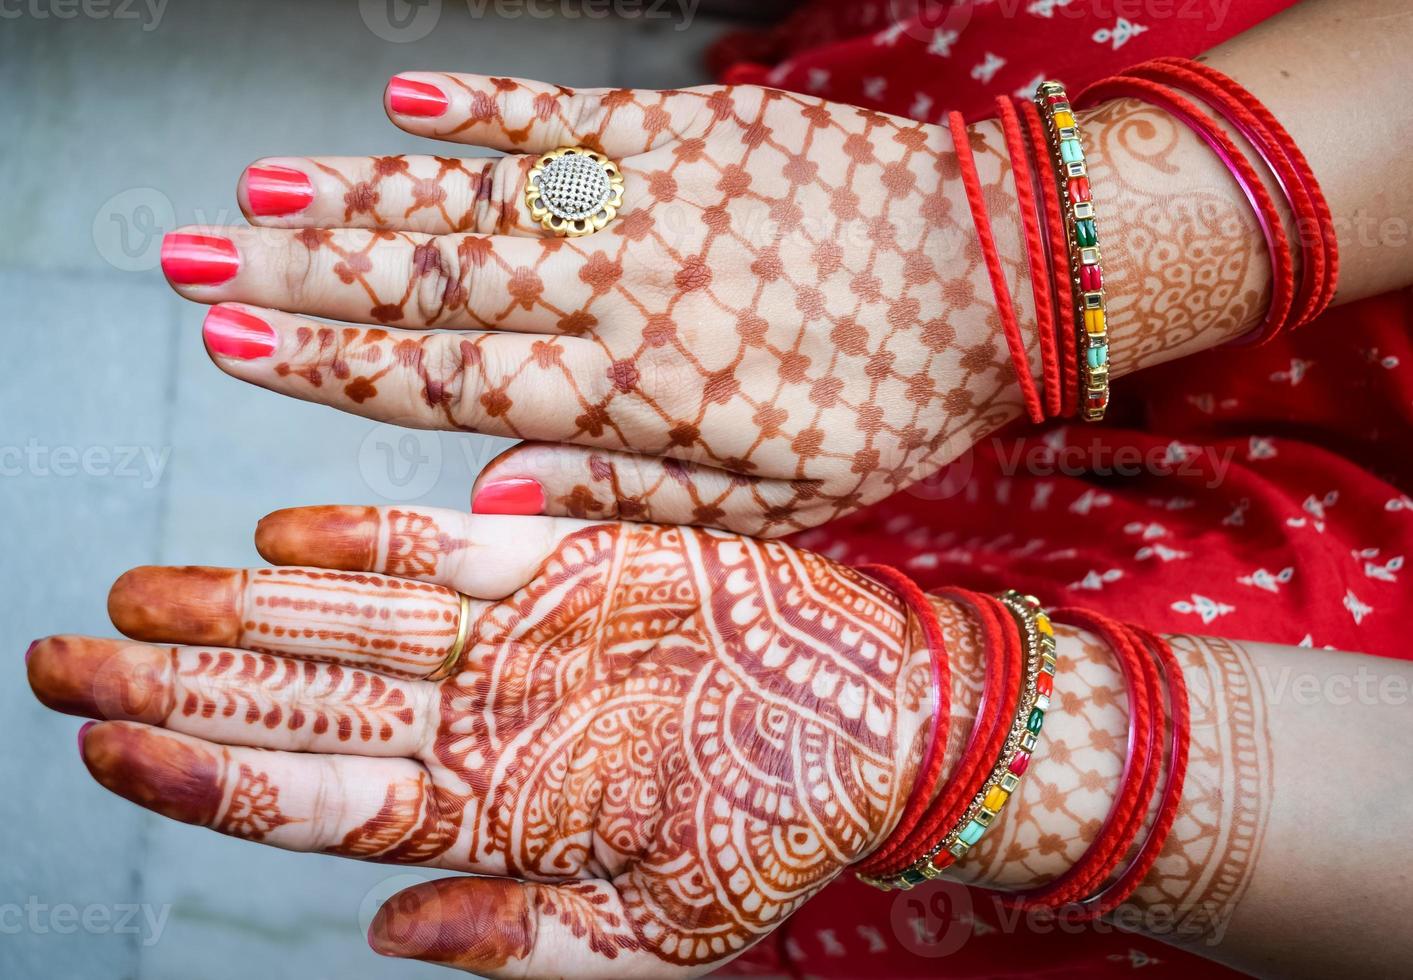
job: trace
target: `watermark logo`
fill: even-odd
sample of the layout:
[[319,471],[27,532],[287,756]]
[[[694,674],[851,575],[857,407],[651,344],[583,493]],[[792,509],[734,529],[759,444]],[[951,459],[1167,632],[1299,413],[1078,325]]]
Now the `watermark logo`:
[[367,891],[360,902],[358,912],[358,921],[361,932],[366,935],[378,911],[398,894],[416,886],[427,883],[431,878],[408,873],[402,873],[383,878]]
[[975,469],[975,457],[972,450],[968,449],[947,464],[908,486],[906,493],[919,498],[930,501],[939,501],[953,498],[964,491],[970,485]]
[[890,922],[894,935],[902,946],[915,955],[926,958],[940,958],[958,952],[973,934],[974,920],[971,892],[963,884],[943,879],[934,879],[897,894],[890,909]]
[[128,272],[145,272],[156,268],[160,261],[161,242],[164,235],[176,227],[175,209],[170,198],[154,187],[130,188],[112,196],[100,207],[93,220],[92,237],[100,257],[118,270]]
[[436,432],[403,428],[392,424],[378,424],[366,435],[360,446],[358,457],[359,470],[366,485],[376,493],[389,500],[403,502],[414,500],[427,495],[436,485],[442,472],[443,456],[441,441]]
[[434,30],[440,20],[442,11],[442,0],[359,0],[359,13],[366,27],[379,38],[394,43],[411,43],[426,37]]

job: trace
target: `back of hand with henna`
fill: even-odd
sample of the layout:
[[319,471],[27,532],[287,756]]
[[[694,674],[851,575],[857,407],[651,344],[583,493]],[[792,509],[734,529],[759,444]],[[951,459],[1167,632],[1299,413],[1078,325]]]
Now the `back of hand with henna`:
[[[182,295],[209,304],[206,344],[222,370],[281,392],[406,425],[469,430],[533,441],[491,464],[479,483],[478,511],[513,505],[514,511],[699,524],[770,537],[821,523],[922,480],[1019,410],[1019,400],[949,135],[945,128],[771,89],[713,86],[677,91],[571,90],[523,80],[422,72],[392,80],[389,99],[393,121],[418,134],[512,151],[495,162],[434,157],[284,158],[262,161],[245,173],[240,199],[255,228],[187,229],[169,237],[164,269]],[[623,205],[603,230],[581,238],[555,238],[531,219],[524,197],[526,175],[539,154],[563,145],[593,147],[617,161],[625,181]],[[1008,275],[1025,279],[1003,139],[990,124],[972,130],[973,152],[1000,222]],[[413,105],[397,94],[415,81],[438,98]],[[306,189],[301,197],[267,192],[272,176]],[[333,327],[294,314],[332,317],[369,326]]]
[[[262,523],[256,541],[277,569],[137,568],[118,581],[109,600],[114,622],[134,640],[197,645],[170,647],[76,637],[42,640],[29,659],[31,681],[41,699],[59,710],[112,720],[84,732],[83,756],[97,779],[115,792],[169,816],[278,846],[522,879],[448,878],[402,893],[381,914],[371,938],[380,950],[486,971],[650,976],[719,964],[766,934],[840,871],[872,849],[897,821],[917,768],[932,704],[930,660],[915,621],[894,594],[852,570],[784,545],[677,527],[475,517],[446,512],[329,507],[279,512]],[[443,682],[425,681],[454,643],[459,601],[448,585],[470,596],[465,646]]]

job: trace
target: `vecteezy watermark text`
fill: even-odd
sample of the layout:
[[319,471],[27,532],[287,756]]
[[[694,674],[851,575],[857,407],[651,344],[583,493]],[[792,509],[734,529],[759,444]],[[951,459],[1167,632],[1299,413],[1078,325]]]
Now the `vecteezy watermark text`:
[[1066,442],[1062,446],[1016,438],[1009,447],[1000,437],[993,440],[1001,471],[1008,477],[1022,472],[1032,476],[1106,476],[1137,477],[1145,474],[1200,479],[1212,490],[1223,483],[1236,452],[1233,447],[1160,445],[1143,448],[1132,445],[1115,445],[1096,437],[1087,444],[1080,442]]
[[[467,12],[474,19],[493,18],[511,20],[526,17],[539,20],[554,18],[570,21],[613,18],[628,20],[672,20],[677,31],[687,29],[694,19],[701,0],[464,0]],[[422,39],[432,32],[440,22],[444,0],[359,0],[359,12],[365,26],[378,37],[393,43],[411,43]]]
[[1277,668],[1262,666],[1257,672],[1268,704],[1275,705],[1288,702],[1303,707],[1326,705],[1335,707],[1358,706],[1407,706],[1413,698],[1408,678],[1396,672],[1376,672],[1367,664],[1361,663],[1351,672],[1336,671],[1322,672],[1300,670],[1287,665]]
[[38,20],[71,20],[79,18],[93,20],[139,20],[142,31],[148,32],[158,28],[169,0],[0,0],[0,19],[11,20],[26,18]]
[[149,903],[91,903],[80,905],[64,902],[50,904],[39,900],[38,896],[28,896],[23,903],[14,902],[0,903],[0,935],[37,934],[73,935],[80,932],[93,935],[139,935],[141,945],[147,947],[155,945],[161,939],[171,911],[171,904],[156,905]]
[[[1093,919],[1083,906],[1019,909],[1006,907],[998,897],[991,895],[992,915],[981,915],[983,908],[974,904],[980,899],[955,880],[935,879],[895,896],[890,912],[893,939],[908,952],[927,959],[941,959],[959,952],[982,930],[1007,934],[1054,935],[1109,934],[1119,931],[1138,931],[1183,945],[1215,947],[1222,943],[1235,906],[1210,901],[1187,904],[1125,902],[1100,919]],[[837,952],[842,956],[848,951],[841,947]]]
[[0,445],[0,477],[72,478],[80,476],[87,477],[141,480],[142,489],[152,489],[160,483],[171,455],[171,446],[133,445],[95,445],[83,447],[68,445],[48,446],[31,437],[24,445]]

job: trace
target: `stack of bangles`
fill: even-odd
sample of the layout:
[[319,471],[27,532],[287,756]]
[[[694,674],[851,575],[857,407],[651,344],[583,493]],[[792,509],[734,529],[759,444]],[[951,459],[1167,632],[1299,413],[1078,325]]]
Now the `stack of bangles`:
[[[1041,375],[1039,388],[1032,375],[1031,356],[1010,295],[963,117],[951,112],[948,123],[999,316],[1028,417],[1034,422],[1078,413],[1086,421],[1101,421],[1109,405],[1109,324],[1099,232],[1084,143],[1075,105],[1132,97],[1164,110],[1193,131],[1224,163],[1252,209],[1268,249],[1272,277],[1271,301],[1263,325],[1237,344],[1263,343],[1320,315],[1333,299],[1338,273],[1338,253],[1330,211],[1306,158],[1270,111],[1232,79],[1206,65],[1186,59],[1166,58],[1151,61],[1087,87],[1074,104],[1059,81],[1042,81],[1031,100],[1000,96],[995,104],[1007,147],[1026,247]],[[1259,162],[1280,198],[1273,196],[1257,167]]]
[[[944,781],[940,773],[951,709],[945,693],[939,691],[920,774],[896,828],[875,852],[852,868],[863,881],[881,889],[908,889],[939,876],[971,850],[993,825],[1030,769],[1044,764],[1040,733],[1052,702],[1057,665],[1056,640],[1050,617],[1035,598],[1012,591],[993,596],[951,588],[937,595],[965,607],[977,621],[984,660],[984,680],[975,720],[959,760]],[[1153,634],[1082,609],[1065,609],[1055,613],[1098,636],[1112,650],[1126,683],[1129,715],[1127,752],[1113,806],[1083,855],[1064,873],[1036,889],[999,896],[1003,904],[1024,909],[1069,907],[1079,919],[1101,916],[1123,902],[1137,888],[1160,852],[1177,812],[1187,766],[1189,709],[1182,673],[1167,643]],[[896,569],[867,565],[863,570],[897,592],[923,624],[938,678],[947,676],[947,656],[935,610],[921,591]]]

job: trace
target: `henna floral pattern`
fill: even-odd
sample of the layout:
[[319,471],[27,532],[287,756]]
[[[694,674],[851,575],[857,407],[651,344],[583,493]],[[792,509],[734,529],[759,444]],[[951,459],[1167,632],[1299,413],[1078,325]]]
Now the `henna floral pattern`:
[[442,814],[461,823],[473,863],[534,880],[584,876],[614,880],[634,944],[680,966],[707,962],[741,951],[873,844],[895,818],[904,792],[896,734],[902,715],[920,711],[916,698],[899,701],[912,672],[926,661],[903,652],[907,621],[889,594],[859,577],[787,548],[663,527],[642,534],[604,525],[567,540],[529,589],[486,612],[473,629],[473,654],[443,690],[443,722],[435,759],[471,791],[442,801]]
[[[150,639],[221,638],[260,650],[153,646],[77,638],[52,640],[32,661],[36,688],[54,707],[117,720],[86,736],[85,755],[98,779],[119,793],[174,817],[273,845],[521,879],[506,910],[465,912],[497,937],[477,954],[460,935],[412,932],[419,953],[482,972],[527,955],[534,936],[561,929],[607,959],[632,955],[638,970],[698,970],[742,952],[879,841],[897,821],[920,761],[931,704],[929,653],[908,611],[887,588],[815,554],[718,532],[642,524],[573,525],[541,553],[525,585],[498,599],[471,599],[469,640],[451,675],[441,682],[389,678],[360,666],[370,660],[404,670],[408,644],[428,642],[444,657],[447,641],[423,638],[456,593],[432,582],[389,578],[365,569],[415,564],[434,580],[466,559],[465,515],[318,507],[287,537],[262,527],[262,549],[307,548],[319,526],[345,535],[320,556],[350,569],[138,569],[120,579],[109,601],[117,624]],[[409,632],[403,642],[367,643],[371,623]]]
[[1106,224],[1105,272],[1110,324],[1119,333],[1112,345],[1111,366],[1115,374],[1126,374],[1211,347],[1257,327],[1269,301],[1270,271],[1258,225],[1223,164],[1182,124],[1163,110],[1129,98],[1101,104],[1086,116],[1086,132],[1092,135],[1091,178],[1109,213],[1122,214],[1123,220]]
[[272,830],[293,821],[279,809],[279,789],[270,784],[269,775],[242,764],[237,767],[237,776],[229,799],[215,828],[221,832],[262,841]]

